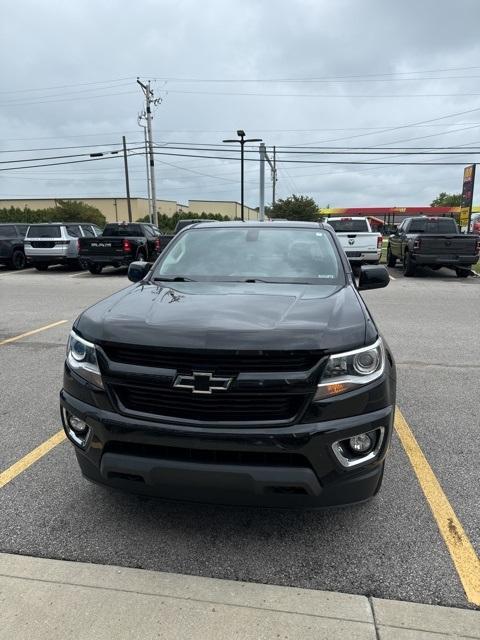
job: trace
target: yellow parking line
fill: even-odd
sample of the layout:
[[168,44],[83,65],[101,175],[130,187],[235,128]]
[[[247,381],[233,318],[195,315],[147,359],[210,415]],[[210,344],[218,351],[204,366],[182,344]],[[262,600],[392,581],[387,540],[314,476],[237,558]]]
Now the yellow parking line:
[[395,429],[408,456],[416,475],[456,569],[469,602],[480,607],[480,561],[461,524],[440,485],[402,413],[397,406],[395,416]]
[[53,436],[44,442],[7,469],[0,473],[0,489],[16,477],[27,469],[51,450],[59,444],[64,441],[66,437],[64,431],[60,430]]
[[0,346],[17,341],[23,338],[46,330],[58,326],[67,322],[67,320],[63,320],[56,322],[24,333],[4,340],[0,341]]

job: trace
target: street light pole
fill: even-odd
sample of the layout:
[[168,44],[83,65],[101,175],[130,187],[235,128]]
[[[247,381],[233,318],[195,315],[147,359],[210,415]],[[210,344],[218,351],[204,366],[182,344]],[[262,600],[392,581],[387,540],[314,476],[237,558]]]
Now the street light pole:
[[244,221],[244,147],[245,143],[250,142],[262,142],[262,139],[245,139],[245,131],[241,130],[237,130],[237,134],[240,139],[231,139],[223,140],[224,143],[239,143],[241,152],[240,156],[241,164],[241,220]]
[[124,163],[125,176],[127,201],[128,217],[129,222],[132,222],[132,215],[130,193],[129,179],[128,164],[127,155],[126,140],[125,136],[122,136],[123,149]]
[[265,164],[266,148],[264,143],[260,143],[259,149],[260,157],[260,186],[259,209],[259,220],[264,222],[265,205],[264,207],[265,197]]

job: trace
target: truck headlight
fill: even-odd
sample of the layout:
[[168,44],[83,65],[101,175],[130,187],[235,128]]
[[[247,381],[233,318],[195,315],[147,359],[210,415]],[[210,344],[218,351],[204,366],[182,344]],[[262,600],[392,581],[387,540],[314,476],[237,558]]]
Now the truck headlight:
[[103,384],[98,364],[95,345],[85,340],[79,336],[72,330],[69,337],[67,348],[67,365],[80,376],[98,387],[103,388]]
[[380,337],[375,343],[369,346],[343,353],[331,355],[326,366],[315,396],[314,401],[341,394],[373,381],[383,374],[385,366],[385,352],[383,342]]

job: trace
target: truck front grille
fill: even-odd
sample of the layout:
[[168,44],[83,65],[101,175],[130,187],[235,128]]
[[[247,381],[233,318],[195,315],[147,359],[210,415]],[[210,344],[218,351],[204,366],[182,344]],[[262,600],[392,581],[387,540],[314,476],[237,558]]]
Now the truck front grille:
[[323,354],[319,351],[301,350],[283,351],[261,350],[249,351],[200,350],[170,349],[110,343],[105,343],[101,345],[110,360],[121,363],[151,367],[173,369],[179,372],[207,371],[220,375],[234,375],[244,372],[256,373],[261,372],[283,372],[308,371],[317,364]]
[[210,395],[194,394],[190,391],[172,388],[113,385],[113,390],[123,408],[128,412],[152,414],[158,417],[172,418],[192,422],[224,423],[267,422],[283,423],[292,421],[304,406],[305,394],[233,392],[229,391],[213,393]]

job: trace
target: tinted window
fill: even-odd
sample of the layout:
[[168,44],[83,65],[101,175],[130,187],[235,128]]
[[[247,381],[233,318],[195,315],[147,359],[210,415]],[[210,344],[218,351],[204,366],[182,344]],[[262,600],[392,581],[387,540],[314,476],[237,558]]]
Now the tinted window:
[[65,227],[66,231],[69,236],[77,238],[82,236],[79,225],[66,225]]
[[96,225],[92,225],[93,230],[96,236],[98,236],[102,234],[102,229],[101,229],[97,226]]
[[81,225],[81,228],[85,237],[94,237],[95,235],[91,227],[86,225]]
[[21,236],[25,236],[26,232],[28,228],[28,225],[17,225],[17,230],[18,232]]
[[30,225],[27,235],[28,238],[61,238],[61,227],[58,225]]
[[147,226],[144,226],[144,230],[146,235],[151,238],[156,237],[156,235],[151,227]]
[[185,276],[193,279],[214,280],[236,280],[261,279],[271,281],[292,282],[299,281],[317,284],[335,284],[342,281],[343,273],[333,241],[329,233],[323,230],[291,228],[256,228],[252,227],[240,228],[195,229],[187,230],[166,251],[153,276]]
[[332,226],[336,232],[369,232],[367,221],[359,219],[345,219],[331,220],[327,220],[328,224]]
[[104,236],[136,237],[140,237],[144,235],[141,226],[137,224],[131,224],[111,225],[107,224],[103,232]]
[[442,218],[440,219],[428,219],[412,220],[408,229],[408,233],[416,233],[439,234],[446,233],[450,234],[458,232],[456,224],[454,220],[450,218]]
[[16,230],[14,225],[0,225],[0,237],[6,238],[15,237],[17,236]]

